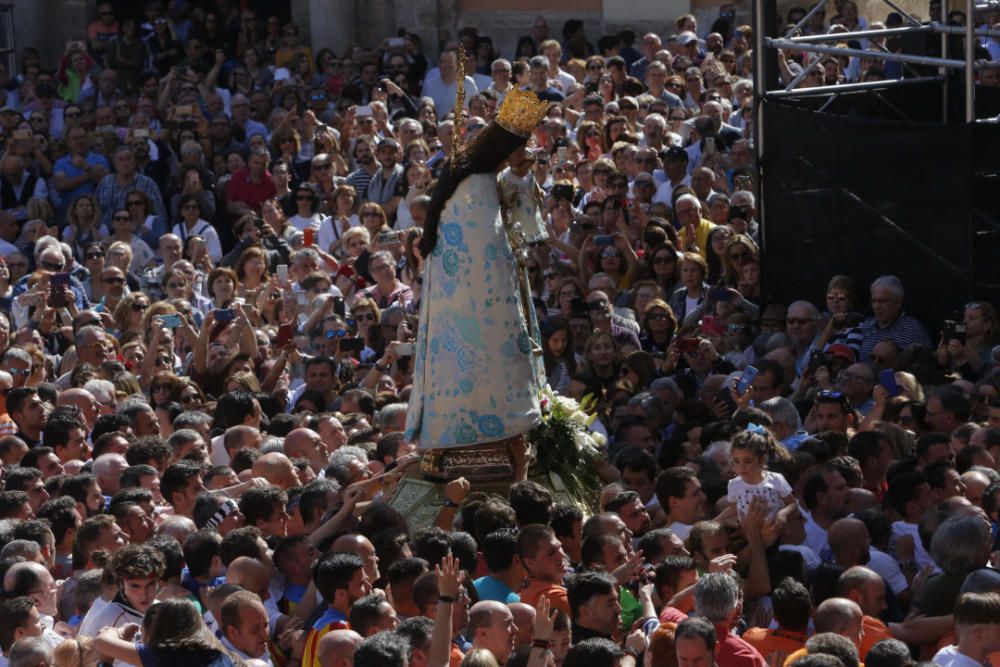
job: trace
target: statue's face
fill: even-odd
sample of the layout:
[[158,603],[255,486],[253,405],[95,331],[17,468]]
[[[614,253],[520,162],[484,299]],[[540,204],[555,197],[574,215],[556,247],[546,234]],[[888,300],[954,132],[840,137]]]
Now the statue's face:
[[508,158],[508,162],[511,168],[516,171],[524,168],[528,165],[529,159],[526,153],[526,144],[522,144],[518,148],[514,150]]

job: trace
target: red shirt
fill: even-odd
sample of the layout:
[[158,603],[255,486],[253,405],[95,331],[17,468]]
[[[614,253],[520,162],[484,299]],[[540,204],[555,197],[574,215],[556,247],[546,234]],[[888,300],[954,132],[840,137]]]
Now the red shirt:
[[740,637],[729,633],[729,627],[716,625],[716,631],[719,638],[720,647],[716,662],[719,667],[768,667],[766,661],[756,649]]
[[250,177],[249,167],[233,173],[226,190],[226,197],[228,201],[243,201],[254,211],[259,213],[261,204],[265,200],[274,196],[276,192],[270,173],[266,170],[260,183],[253,183]]

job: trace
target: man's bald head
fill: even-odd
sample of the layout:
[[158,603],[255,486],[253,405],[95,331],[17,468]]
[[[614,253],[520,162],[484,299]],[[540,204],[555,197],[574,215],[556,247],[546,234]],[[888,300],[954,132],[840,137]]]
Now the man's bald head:
[[233,560],[229,565],[226,572],[226,582],[237,585],[251,592],[256,593],[264,601],[270,597],[268,592],[271,575],[270,568],[260,561],[246,556],[242,556]]
[[829,632],[843,636],[850,640],[859,648],[863,634],[863,611],[858,604],[846,598],[834,597],[826,600],[817,607],[813,618],[816,633]]
[[320,639],[317,650],[318,661],[322,665],[332,667],[348,667],[353,665],[354,653],[363,641],[363,637],[355,631],[347,629],[339,629],[329,632]]
[[295,471],[294,465],[289,457],[279,452],[273,452],[263,455],[254,462],[252,468],[252,476],[257,477],[262,477],[276,487],[286,490],[298,485],[298,478]]

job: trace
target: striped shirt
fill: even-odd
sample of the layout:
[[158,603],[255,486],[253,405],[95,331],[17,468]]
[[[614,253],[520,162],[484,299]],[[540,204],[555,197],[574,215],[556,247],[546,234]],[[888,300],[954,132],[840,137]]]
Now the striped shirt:
[[863,335],[861,355],[861,362],[870,363],[873,350],[876,345],[883,341],[893,341],[903,350],[912,345],[916,345],[928,348],[932,348],[932,342],[924,326],[917,319],[905,314],[901,314],[896,320],[884,327],[880,327],[873,317],[860,324]]
[[153,207],[152,213],[161,217],[167,216],[159,188],[153,180],[147,176],[137,173],[133,182],[124,187],[120,185],[116,174],[109,174],[100,181],[94,193],[102,212],[102,222],[108,229],[112,229],[112,218],[116,210],[125,209],[125,200],[128,192],[135,190],[141,191],[149,197]]
[[335,608],[329,607],[308,632],[302,662],[302,667],[321,667],[318,654],[318,645],[323,636],[331,631],[341,629],[350,629],[346,616]]

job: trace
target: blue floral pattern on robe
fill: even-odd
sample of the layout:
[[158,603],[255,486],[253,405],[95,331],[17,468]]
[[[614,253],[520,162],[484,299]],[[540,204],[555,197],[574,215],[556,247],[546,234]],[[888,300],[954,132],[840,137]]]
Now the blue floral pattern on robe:
[[474,174],[463,181],[442,210],[437,248],[425,263],[413,381],[407,417],[406,435],[422,449],[455,447],[487,443],[526,433],[540,421],[538,367],[530,343],[529,323],[524,318],[518,282],[518,268],[504,228],[497,191],[496,177],[492,174]]

